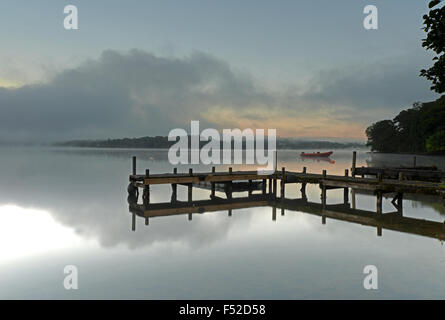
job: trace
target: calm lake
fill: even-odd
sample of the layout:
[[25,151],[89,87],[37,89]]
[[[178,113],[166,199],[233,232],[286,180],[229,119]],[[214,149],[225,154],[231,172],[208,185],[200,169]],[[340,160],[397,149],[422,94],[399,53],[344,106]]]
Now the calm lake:
[[[303,212],[278,209],[274,220],[271,206],[233,210],[230,217],[226,211],[195,214],[190,222],[187,214],[151,218],[148,227],[142,217],[136,217],[135,231],[132,230],[132,217],[127,200],[128,176],[131,172],[131,156],[137,156],[138,172],[142,173],[148,167],[151,173],[173,172],[167,157],[167,150],[153,150],[1,147],[0,153],[0,299],[118,299],[346,299],[372,299],[445,298],[445,247],[438,237],[417,235],[410,232],[383,230],[380,237],[376,227],[327,218],[325,225],[320,216]],[[300,172],[305,165],[308,172],[321,173],[325,168],[329,174],[344,174],[344,170],[351,168],[352,150],[335,150],[331,158],[336,163],[299,158],[300,150],[278,152],[279,168]],[[403,216],[445,222],[445,208],[440,199],[429,196],[406,195],[403,204]],[[358,149],[358,165],[412,165],[412,155],[374,155]],[[378,269],[378,290],[366,290],[363,285],[365,265],[375,265]],[[78,290],[66,290],[63,286],[65,265],[75,265],[78,270]],[[376,196],[356,192],[355,201],[357,209],[376,211]],[[171,186],[153,186],[151,192],[151,203],[170,201]],[[417,156],[417,165],[436,165],[445,171],[445,158]],[[320,188],[316,185],[307,185],[308,201],[320,203]],[[327,204],[343,203],[343,190],[329,190]],[[286,197],[300,198],[300,184],[287,184]],[[210,190],[193,188],[193,200],[209,199]],[[195,172],[211,170],[209,165],[178,166],[178,172],[187,172],[190,166]],[[383,212],[395,211],[390,198],[384,198]],[[187,200],[187,187],[178,186],[178,200]],[[233,170],[252,169],[252,166],[234,166]],[[229,166],[218,166],[216,171],[227,171]],[[246,192],[233,195],[237,197],[246,196]],[[217,192],[217,196],[225,197],[224,193]]]

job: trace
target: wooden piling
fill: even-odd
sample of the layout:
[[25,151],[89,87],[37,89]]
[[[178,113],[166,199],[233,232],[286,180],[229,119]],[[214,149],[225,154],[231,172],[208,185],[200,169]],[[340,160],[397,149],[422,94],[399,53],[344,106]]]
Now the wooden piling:
[[282,167],[282,174],[280,182],[280,197],[283,198],[285,197],[285,167]]
[[273,206],[272,211],[272,220],[275,221],[276,221],[276,206]]
[[[193,185],[194,184],[190,183],[188,185],[188,202],[192,202],[192,193]],[[193,170],[191,167],[189,170],[189,175],[192,176],[193,174]],[[190,219],[188,220],[191,220],[190,215],[189,217]]]
[[325,210],[326,208],[326,186],[323,185],[322,188],[321,198],[322,202],[322,209]]
[[132,159],[132,174],[135,175],[136,175],[136,156],[133,156]]
[[377,214],[382,214],[382,201],[383,195],[381,191],[377,191],[377,203],[376,205],[377,209],[376,207]]
[[[149,185],[145,185],[144,187],[143,194],[143,200],[144,204],[149,204],[150,202],[150,187]],[[146,179],[149,178],[150,174],[150,173],[149,169],[146,169],[145,173],[145,177]]]
[[352,177],[355,177],[356,161],[356,151],[353,151],[352,163],[351,172]]
[[397,202],[397,207],[398,213],[403,215],[403,193],[398,193]]
[[228,217],[231,217],[232,215],[232,209],[229,209],[228,212]]
[[[215,182],[211,182],[211,196],[214,197],[215,197]],[[212,173],[213,175],[216,171],[216,168],[214,167],[212,167]]]
[[132,216],[132,231],[135,231],[136,229],[136,214],[133,213]]
[[[177,185],[176,183],[171,185],[172,187],[172,200],[175,201],[177,200]],[[173,174],[176,175],[177,173],[177,168],[174,168],[173,170]]]
[[356,197],[355,190],[353,189],[351,189],[351,203],[352,209],[356,209]]

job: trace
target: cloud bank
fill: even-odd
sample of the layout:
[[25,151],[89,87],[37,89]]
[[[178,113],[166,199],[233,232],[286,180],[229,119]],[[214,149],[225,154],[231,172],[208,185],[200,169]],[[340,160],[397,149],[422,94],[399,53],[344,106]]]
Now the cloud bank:
[[177,127],[188,128],[190,120],[200,120],[203,127],[226,128],[276,128],[280,136],[362,138],[364,129],[370,122],[395,113],[400,109],[409,107],[413,102],[433,98],[427,83],[418,77],[419,65],[411,62],[385,62],[357,67],[325,71],[316,74],[306,88],[285,88],[278,92],[260,86],[258,81],[248,74],[235,70],[226,62],[208,54],[197,52],[182,58],[161,57],[139,50],[133,50],[126,53],[109,50],[103,52],[99,58],[86,61],[77,67],[60,72],[45,83],[28,85],[17,88],[0,88],[0,132],[2,140],[23,141],[55,141],[68,139],[132,137],[150,135],[167,135],[170,130]]

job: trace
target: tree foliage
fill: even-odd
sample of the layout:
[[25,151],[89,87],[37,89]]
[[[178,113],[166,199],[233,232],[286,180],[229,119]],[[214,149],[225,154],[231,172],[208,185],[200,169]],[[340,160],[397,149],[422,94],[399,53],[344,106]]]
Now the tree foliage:
[[368,138],[367,144],[373,151],[384,152],[404,152],[408,153],[429,152],[445,150],[445,138],[442,132],[445,132],[445,95],[435,101],[427,103],[415,103],[412,108],[402,111],[392,120],[383,120],[375,123],[366,129],[366,134]]
[[432,50],[436,54],[433,59],[434,63],[433,66],[426,70],[424,69],[420,70],[420,75],[426,78],[432,82],[432,87],[430,88],[438,93],[445,93],[445,57],[444,53],[445,49],[445,7],[441,0],[432,0],[429,4],[430,12],[424,15],[423,18],[424,29],[427,34],[426,38],[422,40],[422,46],[426,48],[426,50]]

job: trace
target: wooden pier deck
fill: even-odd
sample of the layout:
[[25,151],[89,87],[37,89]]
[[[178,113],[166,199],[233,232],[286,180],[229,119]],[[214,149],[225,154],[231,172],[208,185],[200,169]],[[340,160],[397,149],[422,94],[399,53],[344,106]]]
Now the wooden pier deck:
[[[271,194],[275,197],[279,196],[277,186],[280,181],[280,198],[284,198],[286,184],[293,183],[301,184],[301,191],[304,196],[307,184],[318,184],[321,190],[322,207],[326,205],[327,191],[333,189],[344,189],[344,199],[346,204],[349,189],[356,189],[370,191],[376,195],[377,201],[377,212],[382,213],[382,200],[384,194],[395,194],[392,204],[401,212],[404,193],[439,195],[445,202],[445,182],[420,181],[403,179],[403,173],[399,172],[398,179],[383,178],[384,174],[380,173],[374,178],[356,176],[355,159],[356,155],[354,151],[351,171],[353,176],[348,175],[350,170],[346,169],[344,175],[328,175],[325,169],[321,174],[313,173],[308,173],[305,166],[301,172],[295,172],[283,170],[268,173],[253,171],[233,171],[231,167],[227,172],[219,172],[213,167],[211,172],[194,172],[190,168],[188,173],[178,173],[176,167],[172,173],[151,174],[149,170],[145,170],[145,174],[136,174],[136,157],[133,158],[133,164],[132,173],[129,177],[130,183],[128,187],[129,195],[138,197],[139,193],[139,188],[143,188],[143,198],[145,202],[150,203],[150,186],[168,184],[172,186],[172,201],[177,201],[177,185],[183,185],[188,187],[188,203],[193,201],[193,187],[207,188],[211,189],[211,198],[215,197],[217,183],[219,190],[223,189],[227,199],[232,199],[232,192],[248,191],[250,196],[260,185],[262,195]],[[236,184],[243,187],[235,188]]]

